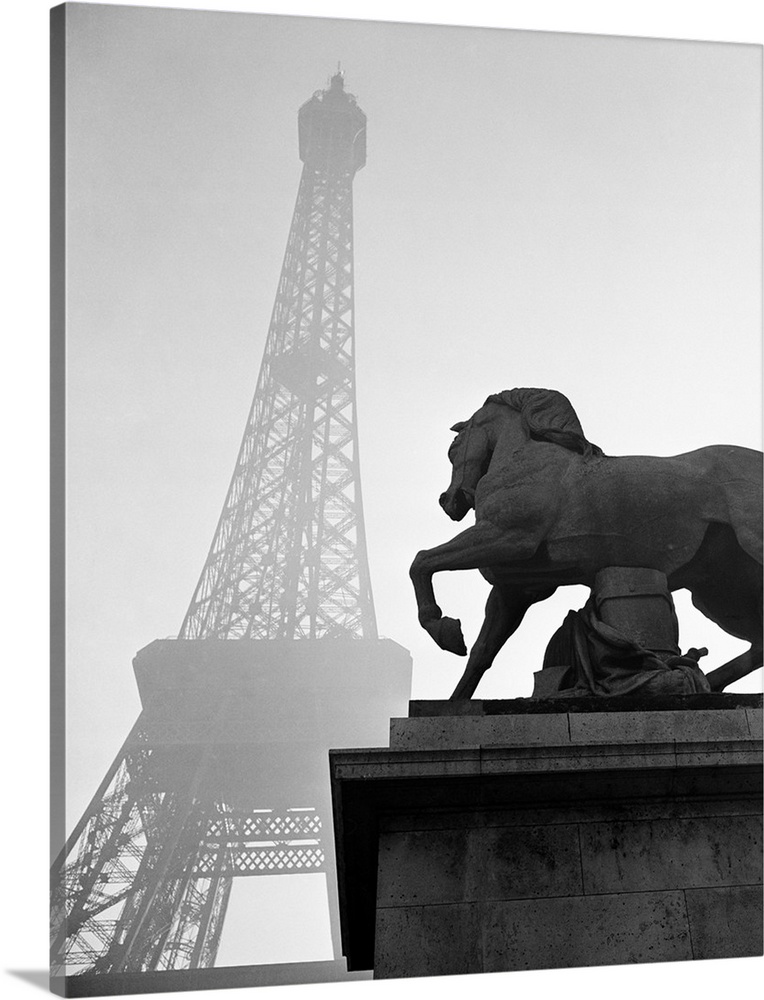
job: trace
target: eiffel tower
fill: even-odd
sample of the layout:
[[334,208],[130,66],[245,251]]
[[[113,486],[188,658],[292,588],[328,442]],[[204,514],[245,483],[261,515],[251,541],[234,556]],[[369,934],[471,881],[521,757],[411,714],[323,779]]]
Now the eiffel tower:
[[234,877],[323,872],[326,878],[334,959],[340,960],[338,918],[327,757],[329,746],[385,745],[389,717],[405,713],[410,683],[410,656],[399,645],[378,636],[369,575],[361,498],[355,401],[352,184],[366,160],[366,118],[337,71],[326,89],[318,91],[298,110],[299,152],[304,164],[257,387],[228,492],[203,570],[176,640],[157,640],[138,652],[133,663],[142,705],[140,716],[54,866],[52,876],[52,976],[65,976],[70,996],[98,990],[75,982],[100,976],[213,970]]

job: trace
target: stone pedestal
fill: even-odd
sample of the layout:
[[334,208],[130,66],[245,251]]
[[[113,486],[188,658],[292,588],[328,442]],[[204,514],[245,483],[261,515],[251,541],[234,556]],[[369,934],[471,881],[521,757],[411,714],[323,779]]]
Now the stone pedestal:
[[373,968],[375,978],[384,978],[759,955],[762,950],[761,697],[706,694],[652,700],[645,706],[636,699],[567,699],[554,702],[411,702],[409,718],[392,719],[389,749],[331,751],[331,761],[343,947],[350,971]]

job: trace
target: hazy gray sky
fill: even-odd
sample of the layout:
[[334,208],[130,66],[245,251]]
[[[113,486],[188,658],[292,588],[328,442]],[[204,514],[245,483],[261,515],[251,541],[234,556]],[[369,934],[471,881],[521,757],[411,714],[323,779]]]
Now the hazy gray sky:
[[[348,87],[368,116],[368,164],[355,178],[357,388],[363,488],[372,580],[380,632],[409,648],[415,660],[414,697],[448,697],[465,663],[440,651],[419,627],[406,572],[416,550],[445,541],[458,531],[436,504],[451,475],[446,453],[454,420],[468,418],[490,392],[521,385],[549,386],[568,394],[589,437],[611,454],[673,454],[715,442],[760,447],[761,51],[758,47],[149,9],[75,5],[70,10],[68,78],[68,626],[69,826],[85,806],[139,711],[130,659],[152,639],[176,634],[205,559],[232,470],[257,376],[301,168],[297,152],[297,109],[342,61]],[[569,607],[581,606],[586,592],[572,587],[532,610],[478,690],[485,697],[528,695],[547,640]],[[443,612],[462,618],[468,643],[479,629],[488,585],[474,573],[435,577]],[[704,621],[679,598],[682,645],[709,645],[709,669],[744,647]],[[738,687],[760,690],[757,674]]]

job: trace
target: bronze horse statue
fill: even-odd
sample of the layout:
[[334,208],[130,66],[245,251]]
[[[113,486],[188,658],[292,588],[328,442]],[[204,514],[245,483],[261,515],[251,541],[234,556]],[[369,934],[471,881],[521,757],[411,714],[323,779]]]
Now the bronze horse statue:
[[419,621],[440,647],[461,656],[467,653],[459,620],[442,616],[433,592],[432,575],[443,570],[478,569],[492,586],[481,631],[471,651],[466,670],[451,698],[468,698],[530,606],[551,596],[560,585],[581,584],[591,587],[598,571],[611,566],[652,568],[665,574],[670,591],[687,588],[695,606],[727,633],[750,642],[752,648],[707,676],[712,690],[718,690],[762,665],[762,453],[730,445],[711,446],[673,457],[608,456],[586,439],[572,405],[559,391],[534,388],[517,388],[492,395],[468,420],[452,426],[457,435],[447,452],[453,467],[451,483],[438,502],[451,519],[459,521],[474,507],[476,522],[447,543],[418,553],[410,570],[418,605]]

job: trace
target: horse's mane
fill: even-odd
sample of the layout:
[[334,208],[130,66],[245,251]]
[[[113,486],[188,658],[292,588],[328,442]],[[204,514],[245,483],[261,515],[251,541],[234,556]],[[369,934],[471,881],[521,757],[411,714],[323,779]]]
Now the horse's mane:
[[587,440],[574,409],[567,398],[559,391],[537,388],[516,388],[491,395],[486,399],[486,403],[493,402],[507,405],[520,413],[524,428],[532,439],[551,442],[580,453],[586,458],[604,455],[600,448]]

